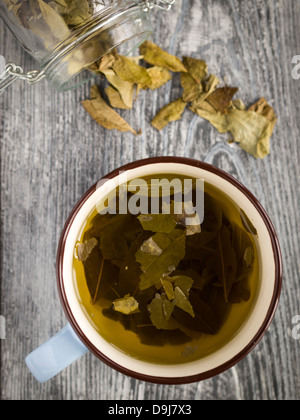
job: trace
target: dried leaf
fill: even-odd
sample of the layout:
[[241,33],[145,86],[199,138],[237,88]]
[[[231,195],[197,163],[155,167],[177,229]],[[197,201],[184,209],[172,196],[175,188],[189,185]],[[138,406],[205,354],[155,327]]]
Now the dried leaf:
[[127,106],[122,99],[121,95],[120,94],[115,88],[110,85],[105,90],[107,96],[109,100],[110,104],[113,108],[124,109],[131,109],[131,107]]
[[68,0],[64,1],[60,0],[58,1],[52,1],[48,2],[49,7],[50,6],[61,15],[68,26],[77,26],[81,24],[92,15],[92,11],[90,8],[88,0]]
[[122,55],[118,55],[112,66],[113,69],[119,77],[123,80],[134,84],[149,85],[152,83],[151,78],[146,69],[138,64],[133,60]]
[[[256,158],[262,159],[270,153],[270,141],[276,122],[276,117],[273,108],[270,107],[263,98],[246,111],[241,101],[234,101],[230,107],[226,110],[227,114],[222,114],[217,108],[216,102],[214,100],[214,106],[210,104],[207,100],[203,102],[194,101],[190,109],[201,117],[208,120],[220,133],[230,132],[233,136],[233,140],[240,145],[240,147]],[[218,108],[222,110],[222,105]]]
[[183,59],[183,63],[188,72],[192,77],[197,84],[202,84],[205,79],[206,79],[207,75],[208,67],[207,69],[207,64],[205,61],[190,57],[184,57]]
[[[51,7],[43,0],[37,0],[44,20],[48,26],[52,33],[54,38],[61,40],[64,40],[70,33],[68,26],[63,18]],[[40,23],[43,24],[42,20],[40,20]],[[44,30],[45,32],[45,27]]]
[[116,58],[116,51],[105,54],[99,61],[93,63],[88,69],[98,74],[104,73],[107,70],[112,69],[113,63],[115,62]]
[[152,122],[152,126],[158,130],[160,130],[167,126],[170,122],[180,120],[186,107],[186,102],[184,102],[181,98],[169,104],[160,110]]
[[103,75],[104,74],[107,80],[119,93],[122,100],[124,104],[128,109],[132,109],[133,105],[135,88],[135,84],[122,80],[115,72],[113,69],[104,69],[101,71]]
[[219,111],[223,115],[228,113],[229,106],[231,105],[231,102],[234,96],[238,91],[240,89],[236,88],[228,87],[223,87],[225,88],[220,88],[215,90],[206,100],[217,112]]
[[207,76],[207,65],[205,61],[192,58],[188,57],[184,57],[183,63],[188,71],[188,73],[181,73],[181,84],[183,88],[183,100],[186,102],[191,102],[197,99],[204,91],[204,86],[203,84]]
[[211,74],[208,78],[208,79],[203,82],[203,93],[200,93],[200,94],[197,99],[193,101],[192,106],[194,108],[198,108],[215,90],[220,81],[215,75]]
[[262,159],[270,154],[270,139],[273,133],[276,121],[269,122],[267,118],[260,114],[252,111],[243,111],[232,108],[229,112],[227,117],[228,121],[228,131],[230,131],[233,137],[234,141],[238,143],[242,149],[251,154],[256,158],[260,158]]
[[202,118],[203,118],[210,122],[219,132],[220,133],[227,133],[229,128],[228,127],[228,121],[226,117],[226,115],[222,115],[221,112],[217,111],[212,105],[205,101],[198,105],[199,106],[191,105],[190,110],[194,112]]
[[183,100],[188,103],[189,102],[195,101],[203,92],[203,88],[202,84],[197,83],[192,76],[188,73],[181,73],[181,83],[183,90]]
[[137,134],[128,123],[107,104],[102,97],[96,85],[91,87],[91,100],[87,100],[82,102],[82,104],[85,109],[98,124],[110,130],[114,129],[118,130],[122,132],[127,132],[129,131],[136,135]]
[[140,52],[143,56],[145,61],[151,65],[164,67],[174,72],[187,72],[187,70],[180,59],[164,51],[159,47],[155,44],[149,41],[145,41],[140,47]]
[[144,89],[148,89],[155,90],[161,87],[167,83],[168,81],[172,79],[172,78],[171,74],[169,70],[163,67],[159,66],[155,66],[148,69],[147,70],[148,74],[151,78],[151,82],[147,84],[143,84],[142,88]]

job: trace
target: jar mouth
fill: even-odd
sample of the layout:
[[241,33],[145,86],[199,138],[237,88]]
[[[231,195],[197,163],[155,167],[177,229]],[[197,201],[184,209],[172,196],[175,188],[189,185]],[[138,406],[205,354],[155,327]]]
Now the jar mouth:
[[83,78],[79,81],[74,79],[92,64],[114,49],[118,48],[120,53],[126,55],[146,40],[153,33],[153,28],[150,20],[147,11],[143,9],[140,2],[134,1],[130,1],[117,8],[112,8],[93,16],[80,27],[73,31],[71,35],[49,52],[41,64],[41,69],[45,74],[48,81],[57,89],[61,91],[65,91],[85,82],[89,78]]

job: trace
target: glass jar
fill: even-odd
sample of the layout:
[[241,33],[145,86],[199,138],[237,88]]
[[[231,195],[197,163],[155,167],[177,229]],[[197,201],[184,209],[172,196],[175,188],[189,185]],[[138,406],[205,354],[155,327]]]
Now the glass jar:
[[0,93],[15,80],[21,78],[32,84],[36,83],[44,77],[59,90],[65,90],[70,87],[70,82],[81,72],[109,52],[117,48],[119,52],[123,54],[127,53],[147,39],[153,30],[148,11],[155,7],[162,9],[169,10],[176,0],[32,0],[0,0],[0,16],[28,53],[35,58],[39,65],[39,70],[24,73],[21,67],[11,63],[7,64],[0,85]]

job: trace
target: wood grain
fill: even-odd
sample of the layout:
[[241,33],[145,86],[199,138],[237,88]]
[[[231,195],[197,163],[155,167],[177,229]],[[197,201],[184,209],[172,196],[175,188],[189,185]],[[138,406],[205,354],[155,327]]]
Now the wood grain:
[[[0,99],[1,180],[1,301],[0,314],[6,318],[7,338],[1,341],[1,400],[44,400],[148,399],[191,400],[291,400],[300,398],[300,342],[292,338],[292,318],[300,313],[299,238],[300,227],[299,152],[300,80],[292,80],[292,57],[300,54],[300,0],[177,0],[173,11],[169,14],[153,13],[155,28],[153,40],[175,55],[190,55],[207,60],[210,71],[220,76],[223,82],[240,87],[239,95],[249,105],[264,95],[274,107],[279,119],[272,141],[272,154],[262,161],[255,160],[236,146],[232,146],[206,122],[187,111],[182,121],[173,123],[160,134],[148,124],[158,109],[181,94],[178,77],[158,92],[142,92],[134,110],[121,113],[137,130],[141,128],[142,136],[105,131],[91,120],[79,102],[89,97],[89,85],[64,94],[57,93],[45,80],[33,88],[18,81]],[[157,155],[172,155],[194,157],[225,169],[246,184],[261,201],[272,218],[281,243],[284,263],[284,283],[281,301],[274,321],[264,339],[246,359],[224,374],[204,382],[181,386],[160,386],[134,380],[114,371],[89,354],[74,364],[48,383],[40,385],[32,378],[24,363],[24,356],[67,324],[59,302],[55,279],[56,248],[63,225],[70,211],[82,194],[105,173],[133,160]],[[0,53],[9,61],[19,62],[27,71],[37,66],[0,21]]]

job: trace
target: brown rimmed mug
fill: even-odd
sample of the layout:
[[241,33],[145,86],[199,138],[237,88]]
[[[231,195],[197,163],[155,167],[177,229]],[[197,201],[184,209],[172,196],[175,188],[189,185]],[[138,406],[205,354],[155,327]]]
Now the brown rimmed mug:
[[[267,331],[274,316],[279,302],[282,283],[282,261],[280,248],[276,233],[269,217],[262,206],[249,190],[229,174],[211,165],[192,159],[176,157],[156,157],[130,163],[110,173],[88,191],[75,206],[66,223],[62,233],[57,252],[57,282],[60,299],[68,320],[69,324],[55,336],[31,353],[26,359],[27,365],[38,381],[45,382],[54,376],[85,353],[89,351],[108,365],[122,373],[143,381],[164,384],[183,384],[195,382],[213,377],[234,366],[251,352]],[[104,339],[95,329],[85,313],[78,299],[73,267],[74,249],[79,235],[89,215],[101,200],[105,199],[110,192],[111,180],[115,181],[111,185],[120,185],[125,172],[128,181],[152,175],[169,174],[201,179],[219,189],[230,197],[238,207],[242,209],[257,231],[257,245],[259,264],[258,290],[251,311],[242,327],[222,348],[207,356],[195,361],[168,365],[152,363],[136,359],[119,350]]]

